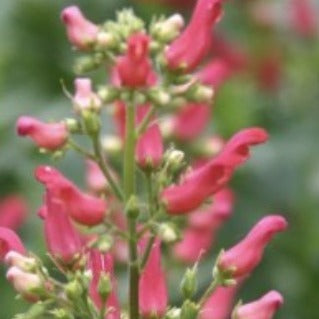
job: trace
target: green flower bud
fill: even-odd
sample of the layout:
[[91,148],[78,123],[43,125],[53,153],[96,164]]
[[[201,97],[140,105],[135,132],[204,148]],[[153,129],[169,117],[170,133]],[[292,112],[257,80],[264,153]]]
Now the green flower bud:
[[51,311],[51,315],[52,314],[54,318],[61,319],[72,319],[74,318],[73,314],[72,314],[66,310],[61,308],[57,309],[55,309]]
[[116,100],[119,96],[119,91],[117,88],[108,86],[103,86],[105,87],[101,87],[98,91],[98,95],[104,103],[110,103]]
[[199,306],[193,302],[189,301],[191,300],[186,300],[183,304],[181,310],[181,314],[180,318],[183,319],[196,319],[198,315],[199,311]]
[[65,286],[65,293],[69,300],[76,300],[81,296],[83,292],[83,288],[79,281],[78,280],[74,280],[70,282]]
[[170,101],[170,96],[165,90],[158,88],[154,89],[150,89],[148,93],[148,96],[151,101],[152,102],[156,105],[161,106],[166,106]]
[[68,118],[64,120],[65,123],[69,132],[72,133],[80,133],[81,131],[81,124],[75,119],[72,118]]
[[185,299],[191,299],[197,289],[197,264],[192,268],[188,268],[185,273],[181,283],[181,290],[183,295]]
[[164,318],[167,319],[179,319],[181,315],[181,309],[179,308],[174,308],[176,307],[169,309]]
[[94,112],[87,110],[86,110],[82,112],[82,116],[86,132],[90,135],[94,135],[98,133],[101,127],[101,124],[99,116]]
[[131,196],[126,206],[126,211],[128,218],[131,218],[136,219],[138,217],[139,213],[139,209],[138,200],[136,196]]
[[100,276],[98,284],[98,291],[100,296],[102,300],[107,300],[108,297],[112,290],[112,285],[110,275],[106,273],[102,273]]
[[170,243],[175,242],[179,237],[176,229],[174,225],[169,223],[163,223],[159,226],[158,235],[163,242]]

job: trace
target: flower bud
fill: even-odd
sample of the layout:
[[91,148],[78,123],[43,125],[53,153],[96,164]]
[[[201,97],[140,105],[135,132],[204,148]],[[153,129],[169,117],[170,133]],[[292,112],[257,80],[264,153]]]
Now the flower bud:
[[186,300],[183,304],[181,310],[181,314],[180,318],[183,319],[196,319],[198,316],[199,310],[200,310],[198,305],[193,302],[189,300]]
[[174,308],[176,307],[169,309],[166,314],[164,318],[167,319],[180,319],[181,311],[181,309],[179,308]]
[[100,131],[101,127],[101,122],[99,117],[96,113],[89,110],[86,110],[82,112],[83,121],[84,123],[85,129],[88,135],[95,135]]
[[106,273],[101,273],[100,276],[98,284],[98,291],[100,296],[102,300],[106,300],[111,292],[112,290],[112,285],[110,275]]
[[214,92],[213,88],[198,84],[191,88],[187,94],[190,99],[195,102],[200,103],[208,103],[212,102],[213,96],[214,96]]
[[154,38],[159,41],[164,43],[172,41],[173,39],[177,37],[181,30],[184,26],[184,21],[183,17],[179,14],[175,14],[165,20],[157,22],[152,28],[151,32]]
[[174,171],[178,171],[180,168],[184,166],[184,163],[185,153],[179,150],[171,149],[172,150],[168,150],[166,154],[165,153],[166,162],[169,168],[174,172]]
[[191,299],[192,297],[196,292],[198,283],[197,282],[197,273],[198,269],[197,268],[197,264],[194,264],[196,265],[192,268],[187,268],[186,273],[185,273],[181,283],[181,290],[183,295],[185,299]]
[[129,198],[129,199],[126,205],[125,210],[128,217],[129,218],[135,219],[138,217],[139,213],[139,202],[137,197],[133,195]]
[[97,94],[92,91],[92,84],[90,79],[88,78],[77,78],[75,81],[75,94],[73,98],[73,102],[74,108],[76,112],[80,113],[85,110],[99,111],[101,108],[101,101],[97,95]]
[[61,14],[61,18],[66,26],[67,35],[70,42],[72,44],[79,49],[84,50],[89,49],[96,40],[98,33],[98,27],[94,24],[85,18],[79,8],[75,6],[71,6],[64,9]]
[[155,89],[150,89],[148,93],[148,97],[155,105],[162,106],[166,106],[170,101],[170,96],[166,91],[162,89],[157,88]]
[[79,281],[75,279],[75,280],[72,281],[68,283],[67,284],[65,287],[65,293],[69,300],[74,301],[78,300],[78,299],[81,295],[83,292],[83,288]]
[[35,268],[37,264],[35,259],[31,257],[26,257],[20,253],[19,253],[15,251],[10,251],[6,254],[4,262],[11,267],[11,266],[15,266],[19,268],[24,271],[29,272],[35,269]]
[[123,148],[123,143],[120,137],[115,135],[107,135],[102,138],[102,146],[106,153],[111,155],[118,154]]
[[19,136],[29,136],[38,147],[47,149],[53,151],[59,149],[64,146],[67,141],[68,137],[68,132],[66,124],[62,122],[60,123],[45,123],[38,120],[34,118],[27,116],[21,116],[18,120],[16,124],[16,129]]
[[170,243],[175,242],[178,238],[177,230],[176,229],[174,225],[167,223],[161,223],[158,230],[158,235],[162,241],[166,243]]
[[236,245],[230,249],[221,253],[217,263],[218,270],[224,273],[230,273],[233,278],[236,278],[250,274],[256,266],[260,263],[266,246],[274,236],[276,233],[284,231],[287,227],[287,222],[281,215],[270,215],[260,220],[252,229],[245,238]]
[[6,277],[12,284],[16,291],[22,295],[25,299],[33,302],[38,300],[40,296],[38,292],[44,289],[44,285],[41,279],[38,275],[26,272],[15,266],[8,269]]
[[278,309],[282,306],[283,302],[283,298],[279,292],[275,291],[271,291],[265,295],[258,300],[247,304],[237,306],[234,310],[232,317],[234,319],[272,319]]
[[117,88],[104,86],[105,87],[101,87],[98,91],[98,95],[101,100],[105,103],[110,103],[115,101],[119,96],[119,91]]

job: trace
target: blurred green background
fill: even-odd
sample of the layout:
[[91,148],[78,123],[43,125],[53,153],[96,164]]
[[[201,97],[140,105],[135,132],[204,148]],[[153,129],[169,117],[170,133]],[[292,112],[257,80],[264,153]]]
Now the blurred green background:
[[[271,138],[268,144],[256,151],[251,161],[237,173],[232,183],[237,195],[235,214],[222,231],[218,245],[227,247],[238,240],[264,213],[284,212],[290,223],[289,232],[278,236],[267,252],[261,266],[256,270],[243,289],[241,296],[245,301],[257,298],[270,289],[277,289],[285,295],[286,303],[276,318],[296,318],[319,319],[319,309],[317,305],[319,281],[319,154],[318,140],[319,132],[319,41],[315,39],[306,39],[286,30],[266,30],[255,25],[248,18],[243,1],[227,3],[225,16],[218,28],[231,39],[242,45],[252,53],[251,58],[256,58],[268,48],[280,49],[282,56],[282,76],[280,88],[274,92],[263,91],[256,84],[255,78],[246,74],[232,79],[218,92],[215,108],[213,130],[227,137],[242,127],[261,125],[270,132]],[[41,201],[41,190],[33,178],[34,167],[41,163],[50,163],[47,156],[38,154],[29,141],[20,139],[15,135],[14,124],[17,117],[22,114],[33,115],[43,119],[58,119],[70,113],[70,104],[62,93],[60,79],[64,79],[68,88],[72,88],[72,63],[74,55],[66,39],[64,28],[58,17],[62,8],[72,3],[79,5],[89,18],[98,23],[113,17],[116,10],[126,6],[134,6],[138,14],[149,20],[152,13],[173,12],[172,8],[165,8],[158,4],[139,3],[120,0],[60,1],[38,0],[0,0],[0,154],[0,196],[17,192],[21,194],[28,200],[30,217],[20,233],[30,250],[44,253],[41,225],[36,216],[36,211]],[[11,318],[14,313],[25,308],[23,301],[13,299],[14,293],[4,278],[5,270],[1,267],[0,292],[1,297],[0,319]],[[68,172],[68,176],[79,183],[83,183],[83,177],[78,172],[83,170],[83,162],[69,153],[64,160],[54,164]],[[202,282],[209,276],[210,268],[206,266],[201,270]],[[278,14],[283,16],[287,13],[283,11]]]

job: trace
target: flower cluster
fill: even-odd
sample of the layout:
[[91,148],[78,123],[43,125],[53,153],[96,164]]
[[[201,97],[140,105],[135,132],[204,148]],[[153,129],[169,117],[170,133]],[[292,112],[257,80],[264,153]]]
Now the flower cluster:
[[[90,78],[78,77],[74,83],[74,93],[69,95],[74,117],[51,123],[46,123],[29,116],[21,116],[16,124],[18,135],[29,137],[40,150],[58,159],[72,150],[85,158],[87,170],[86,175],[88,190],[82,190],[54,167],[45,165],[35,168],[35,178],[43,187],[43,202],[37,213],[43,222],[44,235],[51,260],[65,279],[56,279],[37,256],[27,251],[19,237],[10,228],[0,227],[0,258],[8,267],[7,277],[17,292],[33,306],[20,318],[63,318],[118,319],[122,316],[132,319],[145,318],[189,319],[201,318],[226,319],[232,310],[236,292],[261,261],[265,248],[275,235],[287,229],[287,222],[282,215],[270,215],[262,218],[238,244],[220,252],[212,266],[212,278],[205,291],[198,291],[197,274],[199,260],[212,247],[218,231],[232,214],[235,198],[229,184],[236,171],[249,160],[253,148],[268,141],[268,134],[264,129],[257,127],[245,128],[236,133],[227,141],[217,135],[207,136],[204,132],[209,123],[214,101],[214,93],[225,80],[245,64],[245,59],[211,31],[223,16],[223,0],[198,0],[189,23],[185,27],[183,18],[179,15],[156,19],[148,26],[130,10],[119,11],[115,20],[96,25],[85,17],[77,6],[65,8],[61,15],[69,42],[83,55],[76,61],[75,71],[82,74],[100,67],[107,70],[108,80],[96,90]],[[234,307],[232,315],[234,319],[271,319],[284,300],[278,292],[272,291],[255,302]],[[179,307],[170,304],[166,279],[168,270],[164,263],[165,252],[189,265],[180,285],[182,301]],[[129,289],[127,302],[119,302],[115,266],[119,263],[127,264]],[[106,109],[112,116],[115,133],[103,125],[103,113]],[[91,145],[90,150],[78,142],[78,137],[87,138]],[[102,136],[104,129],[108,129],[108,135]],[[215,58],[209,57],[215,49]]]

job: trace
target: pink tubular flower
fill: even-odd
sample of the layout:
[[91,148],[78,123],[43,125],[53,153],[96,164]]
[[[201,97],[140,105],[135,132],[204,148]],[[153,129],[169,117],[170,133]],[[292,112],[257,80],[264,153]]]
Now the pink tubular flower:
[[218,261],[218,266],[221,271],[231,271],[233,278],[249,275],[260,262],[266,246],[276,233],[284,231],[287,227],[287,222],[284,217],[277,215],[271,215],[263,218],[255,225],[245,238],[232,248],[222,253]]
[[24,222],[26,218],[27,212],[27,207],[25,202],[23,198],[22,198],[17,195],[12,195],[3,199],[0,203],[0,226],[8,228],[15,230],[19,228]]
[[148,36],[142,33],[138,33],[131,36],[128,40],[128,47],[127,51],[125,55],[118,58],[115,70],[117,76],[121,85],[133,88],[146,86],[149,83],[150,79],[153,75],[151,64],[148,54],[149,54],[149,42],[150,40]]
[[92,272],[93,277],[90,285],[89,293],[91,298],[95,304],[97,308],[101,309],[103,305],[102,306],[102,301],[98,291],[99,282],[101,274],[109,274],[111,279],[112,285],[112,290],[106,302],[108,312],[105,319],[120,319],[120,314],[119,303],[115,291],[116,287],[116,283],[114,278],[113,267],[113,257],[109,254],[103,254],[96,250],[91,250],[89,253],[89,260],[88,267]]
[[81,239],[79,235],[73,225],[69,217],[64,210],[64,206],[61,201],[48,194],[47,193],[45,206],[46,206],[47,213],[44,219],[44,229],[47,246],[48,250],[52,256],[61,262],[66,265],[72,264],[80,255],[82,251],[82,246]]
[[[137,162],[140,167],[145,169],[152,168],[157,168],[161,163],[162,158],[163,154],[163,142],[159,126],[157,123],[151,123],[145,131],[139,138],[137,142],[135,153],[135,157]],[[140,123],[149,111],[149,104],[144,106],[139,106],[137,114],[137,122]]]
[[200,229],[189,227],[184,231],[182,237],[184,238],[174,246],[174,253],[178,259],[186,263],[192,263],[196,262],[199,258],[209,250],[213,242],[214,238],[213,232],[209,229]]
[[102,199],[86,194],[81,191],[72,183],[67,179],[57,170],[49,166],[40,166],[35,170],[35,175],[38,181],[45,185],[47,192],[62,202],[65,207],[65,212],[74,220],[79,223],[89,226],[93,226],[101,223],[103,220],[107,211],[107,203]]
[[77,6],[71,6],[64,9],[61,14],[61,18],[66,26],[67,35],[70,42],[72,44],[78,49],[85,50],[89,48],[91,44],[95,42],[97,37],[98,31],[98,27],[90,21],[85,18],[80,10]]
[[188,216],[188,225],[182,236],[182,240],[174,246],[174,254],[181,260],[188,263],[193,263],[197,261],[199,257],[208,252],[213,244],[218,231],[218,230],[222,225],[230,216],[232,212],[234,199],[233,192],[229,189],[225,188],[218,192],[214,196],[213,203],[206,209],[196,211]]
[[317,26],[318,16],[315,8],[312,4],[310,0],[292,0],[291,6],[292,14],[291,21],[293,29],[301,35],[306,37],[310,37],[314,36],[317,32],[318,24]]
[[225,319],[229,318],[231,311],[234,298],[238,288],[236,284],[236,286],[226,287],[218,287],[208,299],[201,310],[200,315],[200,319]]
[[206,127],[210,119],[211,113],[210,106],[206,104],[191,103],[186,105],[174,116],[173,121],[173,132],[177,139],[184,141],[192,140],[202,133]]
[[99,98],[96,93],[93,92],[92,87],[91,79],[87,78],[79,78],[75,80],[75,94],[73,98],[73,101],[75,110],[79,112],[85,110],[90,109],[99,110],[101,106],[101,102]]
[[168,299],[168,294],[165,279],[165,275],[163,270],[161,266],[161,258],[160,241],[156,240],[153,246],[148,260],[141,274],[139,284],[139,305],[142,316],[147,318],[158,317],[162,317],[166,310]]
[[24,255],[26,252],[25,248],[17,234],[13,231],[11,229],[3,227],[0,227],[0,261],[3,261],[7,253],[11,251],[15,251],[19,253]]
[[198,65],[206,54],[210,46],[211,38],[211,27],[216,23],[217,23],[222,13],[222,7],[221,0],[198,0],[193,15],[189,24],[181,35],[171,44],[166,52],[166,60],[170,69],[175,69],[182,68],[186,71],[191,71]]
[[104,189],[105,191],[108,184],[106,179],[98,165],[93,161],[89,160],[85,162],[87,167],[86,174],[86,182],[90,190],[96,193],[102,192]]
[[43,148],[54,151],[62,147],[66,142],[68,138],[68,131],[66,125],[63,123],[45,123],[38,120],[34,118],[27,116],[21,116],[18,120],[16,126],[17,132],[19,136],[29,136],[34,142],[37,146]]
[[212,195],[225,186],[230,179],[236,167],[242,164],[250,158],[250,146],[256,145],[264,142],[268,139],[268,135],[263,129],[257,128],[249,128],[239,132],[232,137],[225,146],[221,153],[206,164],[186,175],[186,176],[179,185],[170,186],[163,190],[160,196],[169,214],[182,214],[195,209],[208,197]]
[[282,306],[283,302],[283,297],[279,292],[275,291],[271,291],[258,300],[247,304],[242,305],[234,309],[234,317],[237,319],[272,319],[276,311]]

